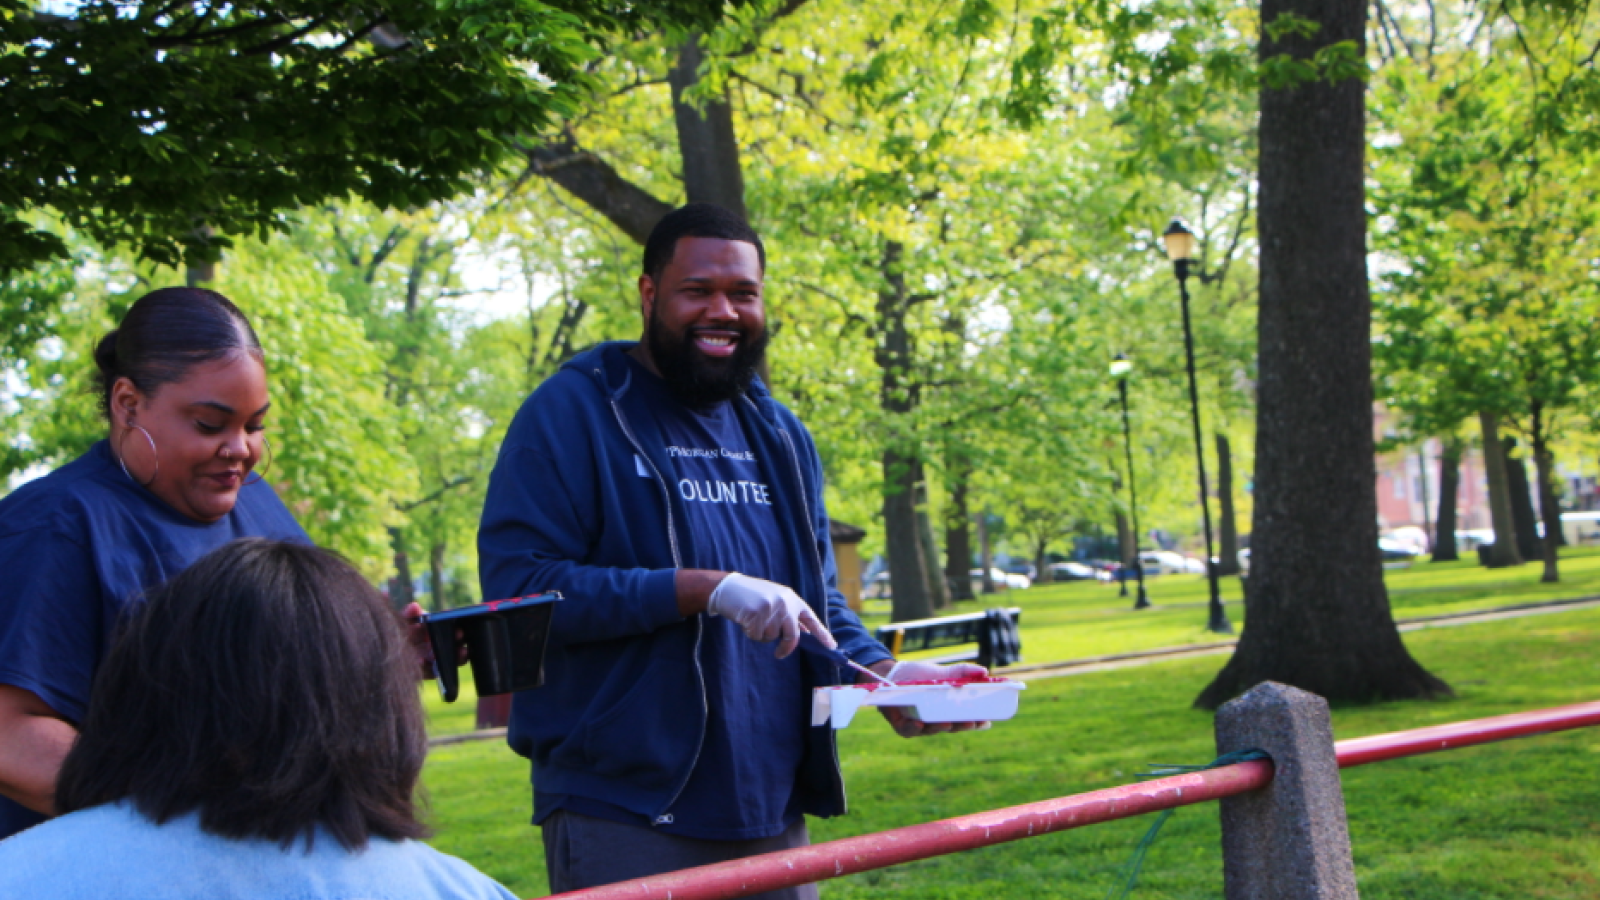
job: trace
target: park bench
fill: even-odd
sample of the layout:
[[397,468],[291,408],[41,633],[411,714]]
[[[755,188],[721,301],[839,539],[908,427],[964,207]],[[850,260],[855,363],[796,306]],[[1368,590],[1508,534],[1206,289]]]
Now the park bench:
[[1016,637],[1016,628],[1020,618],[1021,608],[997,608],[974,613],[894,623],[877,628],[874,636],[896,656],[917,651],[976,645],[973,649],[929,660],[942,663],[973,660],[987,668],[1014,664],[1020,660],[1020,642]]

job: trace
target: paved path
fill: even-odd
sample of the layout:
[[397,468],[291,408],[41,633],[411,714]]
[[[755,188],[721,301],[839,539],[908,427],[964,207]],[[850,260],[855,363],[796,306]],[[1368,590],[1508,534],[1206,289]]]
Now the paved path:
[[[1172,660],[1220,654],[1231,651],[1238,641],[1232,639],[1211,643],[1172,647],[1057,662],[1002,668],[995,673],[1021,681],[1070,676],[1147,665]],[[1600,607],[1600,595],[1569,599],[1519,604],[1483,610],[1398,620],[1400,632],[1409,632],[1432,628],[1449,627]],[[503,738],[507,732],[504,727],[430,738],[428,746],[433,747],[486,739]]]

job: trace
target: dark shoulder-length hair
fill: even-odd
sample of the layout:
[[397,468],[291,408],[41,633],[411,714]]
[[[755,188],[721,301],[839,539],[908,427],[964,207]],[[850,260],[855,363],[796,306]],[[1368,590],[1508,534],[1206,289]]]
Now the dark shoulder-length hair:
[[348,850],[360,849],[371,836],[393,839],[426,836],[413,797],[427,749],[415,671],[399,620],[378,592],[340,556],[313,547],[255,538],[231,542],[207,555],[150,596],[145,607],[128,621],[97,674],[81,732],[60,773],[56,805],[64,812],[125,800],[158,824],[195,810],[204,831],[232,838],[265,838],[288,846],[321,824]]

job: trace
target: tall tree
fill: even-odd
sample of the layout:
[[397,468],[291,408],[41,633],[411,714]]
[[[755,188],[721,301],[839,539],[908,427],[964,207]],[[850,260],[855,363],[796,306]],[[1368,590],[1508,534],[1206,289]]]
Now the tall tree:
[[1217,483],[1216,487],[1219,504],[1219,559],[1217,563],[1218,575],[1237,575],[1240,571],[1238,558],[1239,542],[1234,505],[1234,484],[1231,448],[1227,436],[1218,431],[1214,436],[1217,454]]
[[1371,306],[1366,271],[1364,61],[1366,4],[1360,0],[1262,0],[1262,60],[1310,64],[1319,54],[1339,54],[1347,64],[1317,80],[1273,78],[1270,71],[1260,93],[1260,208],[1259,371],[1251,589],[1246,599],[1247,627],[1232,658],[1195,702],[1212,709],[1264,679],[1283,681],[1339,701],[1445,696],[1450,687],[1418,665],[1404,646],[1390,612],[1377,546],[1370,337]]
[[1490,550],[1488,564],[1492,567],[1520,566],[1525,562],[1516,539],[1515,519],[1511,496],[1511,488],[1504,442],[1500,436],[1499,415],[1492,412],[1481,412],[1479,416],[1481,435],[1481,443],[1490,503],[1491,521],[1495,539]]
[[1540,557],[1541,551],[1531,491],[1524,460],[1518,455],[1515,437],[1502,437],[1507,473],[1507,484],[1512,513],[1513,527],[1517,549],[1524,560],[1530,560]]
[[1458,437],[1452,434],[1442,440],[1439,461],[1439,492],[1435,522],[1435,537],[1430,561],[1435,562],[1454,561],[1458,559],[1458,546],[1456,541],[1458,496],[1460,479],[1460,467],[1463,445]]
[[1375,95],[1383,134],[1374,180],[1382,252],[1400,264],[1386,267],[1377,345],[1389,374],[1407,370],[1424,406],[1466,406],[1479,415],[1496,533],[1490,564],[1508,566],[1537,555],[1545,559],[1543,579],[1559,578],[1554,547],[1543,547],[1532,532],[1532,506],[1517,485],[1517,465],[1506,466],[1500,436],[1521,433],[1534,451],[1541,514],[1559,523],[1559,503],[1543,483],[1553,477],[1552,440],[1564,411],[1583,401],[1584,385],[1599,377],[1600,340],[1593,326],[1600,305],[1590,266],[1600,234],[1600,216],[1569,187],[1595,166],[1592,87],[1597,83],[1593,47],[1600,36],[1600,16],[1583,4],[1554,3],[1457,10],[1446,7],[1433,37],[1387,63]]
[[975,600],[970,574],[974,556],[972,537],[973,514],[969,500],[972,474],[970,464],[959,458],[946,460],[949,500],[945,508],[946,556],[944,576],[950,587],[952,601]]

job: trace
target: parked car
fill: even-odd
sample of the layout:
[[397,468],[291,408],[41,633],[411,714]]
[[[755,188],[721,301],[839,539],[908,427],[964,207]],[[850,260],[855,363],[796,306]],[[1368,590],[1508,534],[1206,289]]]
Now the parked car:
[[890,573],[886,569],[869,578],[863,590],[863,599],[887,599],[891,597]]
[[1380,534],[1380,546],[1385,539],[1395,544],[1412,548],[1418,556],[1427,552],[1429,541],[1427,533],[1421,528],[1413,526],[1404,526]]
[[[1381,559],[1386,568],[1409,564],[1421,553],[1409,544],[1394,541],[1381,537],[1378,541]],[[1241,572],[1244,576],[1249,577],[1252,552],[1248,547],[1239,551],[1238,556]]]
[[[991,567],[989,571],[991,580],[996,591],[1028,588],[1032,586],[1032,580],[1025,575],[1006,572],[996,567]],[[982,587],[983,569],[975,568],[969,571],[974,594],[981,592]]]
[[1058,582],[1092,580],[1102,580],[1105,573],[1085,564],[1074,562],[1061,562],[1049,565],[1049,571],[1052,581]]
[[1000,567],[1000,569],[1009,575],[1023,575],[1029,580],[1030,584],[1038,579],[1038,573],[1035,566],[1029,563],[1013,562]]
[[1382,563],[1387,567],[1406,566],[1415,560],[1422,553],[1411,544],[1380,537],[1378,543]]
[[1189,573],[1205,574],[1205,564],[1201,561],[1172,551],[1155,550],[1140,552],[1140,559],[1146,576],[1164,574]]
[[1574,511],[1562,513],[1560,517],[1565,539],[1570,546],[1585,546],[1600,543],[1600,511]]

